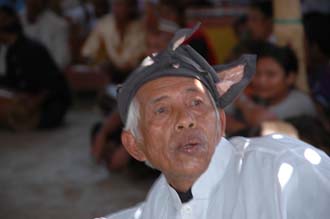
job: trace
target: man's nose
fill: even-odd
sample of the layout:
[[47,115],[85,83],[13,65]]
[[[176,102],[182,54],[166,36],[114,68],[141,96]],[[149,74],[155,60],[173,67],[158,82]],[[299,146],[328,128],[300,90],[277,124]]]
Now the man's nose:
[[176,131],[180,131],[187,128],[195,128],[196,124],[195,120],[194,119],[193,115],[191,115],[191,113],[186,110],[184,110],[179,112],[178,113],[177,117],[178,116],[177,120],[176,127],[175,126]]

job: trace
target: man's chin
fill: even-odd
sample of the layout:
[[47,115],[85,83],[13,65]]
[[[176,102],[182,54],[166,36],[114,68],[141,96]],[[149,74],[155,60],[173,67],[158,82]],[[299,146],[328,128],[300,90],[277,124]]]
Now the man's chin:
[[203,161],[195,162],[188,162],[181,166],[178,172],[180,172],[182,176],[193,177],[198,177],[204,172],[205,172],[209,164],[210,163],[205,160],[201,160]]

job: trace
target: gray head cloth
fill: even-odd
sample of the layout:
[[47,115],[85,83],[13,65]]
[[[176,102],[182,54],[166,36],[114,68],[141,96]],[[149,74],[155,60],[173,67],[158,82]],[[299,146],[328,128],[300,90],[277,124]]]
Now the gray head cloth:
[[[185,28],[177,31],[165,50],[157,54],[147,57],[137,69],[133,71],[123,84],[118,87],[117,97],[119,113],[123,122],[126,123],[129,105],[140,87],[147,82],[165,76],[172,76],[191,77],[200,80],[209,91],[218,107],[223,108],[234,100],[234,99],[249,82],[255,71],[255,55],[243,55],[238,60],[226,65],[222,65],[212,66],[200,55],[191,47],[182,43],[192,36],[195,31],[199,28],[200,24],[198,24],[192,29]],[[221,97],[217,89],[216,83],[222,78],[217,75],[217,71],[225,71],[240,65],[244,65],[244,74],[240,81],[236,83],[225,93]]]

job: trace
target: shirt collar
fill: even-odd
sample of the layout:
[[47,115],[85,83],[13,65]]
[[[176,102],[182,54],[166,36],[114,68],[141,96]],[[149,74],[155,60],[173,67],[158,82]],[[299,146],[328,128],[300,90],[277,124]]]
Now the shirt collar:
[[[192,188],[193,200],[200,199],[208,199],[213,189],[221,180],[224,175],[232,153],[232,148],[230,143],[223,137],[216,147],[215,151],[213,155],[210,163],[207,169],[197,180],[193,185]],[[177,193],[171,186],[167,184],[170,192],[170,195],[174,205],[178,207],[182,205],[181,201]]]

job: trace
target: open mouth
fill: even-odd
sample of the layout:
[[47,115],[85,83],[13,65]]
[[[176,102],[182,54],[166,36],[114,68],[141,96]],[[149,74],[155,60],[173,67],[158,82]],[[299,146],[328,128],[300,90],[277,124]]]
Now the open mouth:
[[201,140],[195,139],[194,140],[190,140],[186,141],[183,143],[179,144],[178,150],[181,152],[191,154],[199,152],[202,148],[203,145]]
[[191,143],[193,144],[188,144],[184,145],[181,149],[182,150],[185,152],[191,153],[200,145],[196,143]]

